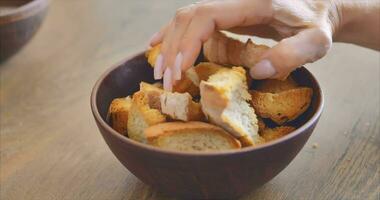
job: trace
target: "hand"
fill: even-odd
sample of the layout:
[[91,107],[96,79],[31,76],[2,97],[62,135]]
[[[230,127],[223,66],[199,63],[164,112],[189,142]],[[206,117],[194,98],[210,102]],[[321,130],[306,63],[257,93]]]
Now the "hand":
[[313,62],[324,56],[331,46],[333,33],[339,22],[338,12],[333,2],[328,0],[305,0],[301,1],[283,0],[216,0],[212,1],[203,1],[177,10],[175,17],[157,33],[151,39],[151,47],[162,42],[161,53],[155,64],[155,78],[164,78],[164,88],[171,91],[172,83],[181,78],[181,72],[187,69],[193,65],[201,49],[203,43],[217,30],[227,30],[238,33],[254,35],[281,41],[263,55],[260,62],[250,69],[251,76],[256,79],[263,79],[268,78],[281,79],[285,77],[296,68],[306,63]]

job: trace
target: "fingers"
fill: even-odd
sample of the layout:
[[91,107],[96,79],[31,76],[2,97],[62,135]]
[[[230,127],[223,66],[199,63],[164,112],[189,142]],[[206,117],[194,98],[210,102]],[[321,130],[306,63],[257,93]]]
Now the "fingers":
[[270,7],[269,1],[261,1],[243,0],[238,3],[235,1],[214,1],[204,4],[196,9],[195,14],[185,34],[184,34],[180,48],[184,55],[184,59],[182,69],[185,70],[192,66],[198,55],[202,46],[202,44],[208,40],[215,30],[223,30],[230,29],[233,27],[240,27],[256,25],[263,23],[267,23],[272,14]]
[[[161,74],[155,75],[156,78],[161,77],[164,72],[164,86],[170,88],[173,82],[181,78],[181,70],[184,71],[193,65],[201,49],[202,45],[211,35],[215,30],[224,29],[228,29],[237,26],[246,26],[261,23],[268,17],[262,13],[271,13],[271,11],[266,12],[261,10],[265,7],[269,8],[270,2],[265,1],[240,0],[242,1],[204,1],[178,10],[172,22],[168,26],[163,28],[158,34],[152,37],[151,45],[155,45],[162,42],[161,50],[162,60],[156,65],[162,67],[154,71]],[[171,83],[166,83],[169,79],[167,74],[165,77],[165,71],[170,68],[172,77],[170,77]]]
[[166,91],[172,91],[172,81],[173,83],[172,78],[173,77],[171,68],[167,68],[164,73],[164,79],[163,86]]
[[195,7],[196,6],[192,5],[187,7],[179,9],[176,13],[176,15],[172,23],[168,29],[163,40],[161,49],[161,53],[165,59],[164,60],[164,69],[170,67],[173,75],[172,80],[173,81],[181,79],[181,67],[183,58],[183,54],[179,50],[181,39],[192,19],[194,14]]
[[165,25],[165,26],[162,27],[160,31],[152,35],[152,37],[150,39],[150,46],[152,47],[162,42],[164,36],[171,23],[170,21],[170,23]]
[[265,24],[260,24],[258,25],[246,27],[234,27],[228,30],[228,31],[233,33],[245,35],[258,36],[258,37],[272,39],[277,41],[281,39],[282,39],[281,35],[272,27]]
[[270,49],[262,56],[262,60],[253,67],[250,71],[251,76],[255,79],[264,79],[268,78],[279,79],[284,79],[288,76],[290,72],[304,64],[313,62],[319,59],[325,55],[331,46],[332,42],[331,35],[328,31],[324,31],[318,28],[314,28],[312,29],[307,29],[300,32],[294,36],[284,39],[274,47]]

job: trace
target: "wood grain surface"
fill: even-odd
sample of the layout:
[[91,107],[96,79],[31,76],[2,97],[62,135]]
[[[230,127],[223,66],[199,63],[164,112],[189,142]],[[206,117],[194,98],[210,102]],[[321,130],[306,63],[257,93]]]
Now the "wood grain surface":
[[[89,101],[91,89],[97,79],[107,68],[133,53],[144,49],[150,36],[169,20],[177,8],[192,2],[172,0],[157,1],[153,0],[139,1],[111,0],[56,0],[51,2],[50,10],[43,25],[31,42],[17,54],[0,66],[0,106],[1,111],[0,120],[0,200],[34,199],[38,200],[51,199],[136,199],[157,200],[172,199],[143,184],[122,166],[109,150],[98,131],[91,114]],[[290,165],[274,179],[259,189],[248,194],[241,199],[370,199],[376,200],[380,198],[380,154],[380,53],[348,44],[335,44],[327,56],[318,62],[307,66],[317,76],[324,90],[326,101],[324,113],[315,131],[304,148]],[[272,41],[257,40],[272,45]]]

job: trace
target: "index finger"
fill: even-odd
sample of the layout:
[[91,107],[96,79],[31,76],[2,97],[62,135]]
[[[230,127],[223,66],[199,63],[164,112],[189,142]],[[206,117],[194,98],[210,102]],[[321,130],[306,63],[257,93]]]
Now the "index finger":
[[207,41],[215,30],[224,30],[239,26],[240,27],[249,26],[259,24],[268,23],[270,18],[272,17],[272,10],[270,1],[246,0],[237,1],[231,0],[226,0],[224,1],[209,1],[198,4],[196,8],[195,13],[181,40],[178,50],[183,54],[183,61],[181,68],[185,70],[192,66],[196,59],[204,42]]

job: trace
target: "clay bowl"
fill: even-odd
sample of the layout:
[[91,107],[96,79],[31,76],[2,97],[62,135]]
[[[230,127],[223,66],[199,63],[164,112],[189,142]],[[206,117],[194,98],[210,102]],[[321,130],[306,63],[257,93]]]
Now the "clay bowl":
[[2,62],[17,52],[23,46],[30,40],[40,26],[46,13],[48,6],[48,0],[0,0],[0,63]]
[[203,199],[207,198],[214,199],[236,198],[268,182],[285,168],[294,158],[304,145],[313,131],[321,114],[323,106],[323,98],[321,88],[313,75],[303,67],[292,73],[292,77],[300,84],[313,88],[314,94],[311,106],[294,125],[298,127],[295,131],[284,137],[256,148],[245,148],[240,150],[209,153],[187,153],[164,150],[139,143],[119,134],[110,127],[106,121],[107,110],[112,99],[129,95],[138,90],[140,81],[153,82],[153,70],[148,64],[142,52],[113,67],[103,74],[94,86],[91,97],[91,106],[94,118],[104,139],[113,153],[127,169],[142,181],[157,190],[172,196],[190,199]]

